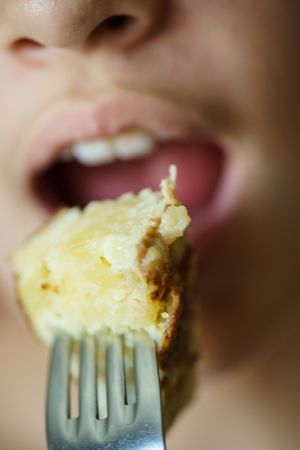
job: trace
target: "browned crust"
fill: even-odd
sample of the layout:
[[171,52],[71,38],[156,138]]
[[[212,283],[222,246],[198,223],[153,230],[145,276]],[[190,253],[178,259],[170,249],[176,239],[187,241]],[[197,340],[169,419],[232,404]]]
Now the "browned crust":
[[190,400],[193,394],[196,382],[196,369],[200,351],[196,327],[197,325],[194,313],[196,298],[193,294],[191,273],[192,275],[193,255],[191,249],[187,248],[186,254],[178,271],[174,276],[174,287],[170,294],[177,296],[178,302],[178,306],[172,322],[170,326],[163,346],[158,355],[161,372],[161,389],[163,401],[165,425],[167,429],[173,422],[178,413]]
[[191,282],[190,273],[191,275],[191,266],[193,263],[193,251],[187,246],[185,255],[179,266],[175,268],[170,278],[169,291],[167,300],[173,307],[171,318],[163,343],[159,352],[159,356],[160,362],[163,368],[166,368],[173,359],[176,358],[176,354],[182,352],[182,343],[187,339],[183,339],[183,323],[186,323],[190,318],[191,320],[194,299],[189,295],[189,285]]
[[[150,301],[159,302],[163,299],[167,286],[168,288],[169,270],[169,253],[168,246],[164,244],[161,236],[158,230],[161,222],[161,218],[154,218],[152,221],[138,247],[137,260],[137,265],[140,269],[148,286],[148,298]],[[160,248],[162,258],[160,266],[154,263],[146,265],[144,262],[147,252],[152,247]]]

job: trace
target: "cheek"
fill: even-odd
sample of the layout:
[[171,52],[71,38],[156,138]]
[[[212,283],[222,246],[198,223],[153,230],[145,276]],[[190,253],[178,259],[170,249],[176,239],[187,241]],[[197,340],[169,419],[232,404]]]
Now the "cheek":
[[[46,68],[29,66],[18,61],[4,52],[0,52],[0,118],[1,122],[0,141],[0,209],[1,213],[0,236],[0,258],[6,265],[7,256],[17,244],[23,240],[29,232],[40,224],[42,218],[41,213],[33,201],[22,176],[22,156],[24,143],[32,127],[39,116],[40,111],[44,110],[46,105],[50,105],[52,101],[58,94],[61,83],[57,83],[51,70],[47,72]],[[48,81],[54,77],[52,84]]]
[[0,111],[1,125],[0,142],[0,157],[2,161],[12,159],[12,153],[15,153],[19,137],[26,125],[25,124],[29,119],[36,106],[38,99],[36,86],[34,77],[29,76],[28,70],[16,62],[6,54],[0,53],[0,64],[1,68],[0,77]]
[[38,118],[41,112],[50,107],[53,101],[61,95],[62,91],[68,84],[66,74],[62,71],[59,73],[57,64],[51,64],[51,60],[37,61],[31,61],[24,60],[17,55],[5,53],[0,51],[0,116],[1,122],[0,145],[0,161],[5,164],[6,170],[16,170],[22,146],[27,135]]

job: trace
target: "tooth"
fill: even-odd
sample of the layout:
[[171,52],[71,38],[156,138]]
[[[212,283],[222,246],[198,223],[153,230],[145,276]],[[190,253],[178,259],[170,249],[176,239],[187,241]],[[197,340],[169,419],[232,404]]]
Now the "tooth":
[[147,155],[151,153],[154,146],[154,142],[153,138],[144,132],[134,131],[130,132],[124,133],[117,136],[112,139],[113,151],[116,157],[124,160],[131,159],[135,157],[142,157]]
[[65,152],[61,155],[61,159],[68,161],[73,158],[84,165],[89,166],[96,166],[109,163],[114,161],[117,159],[126,160],[145,156],[151,153],[154,147],[154,141],[152,137],[143,131],[129,131],[113,137],[100,139],[94,141],[80,142],[72,146],[72,149]]
[[113,152],[112,143],[112,139],[100,139],[95,141],[89,142],[81,142],[73,145],[72,150],[72,155],[76,160],[84,165],[89,166],[96,166],[100,164],[107,163],[114,161],[115,159]]

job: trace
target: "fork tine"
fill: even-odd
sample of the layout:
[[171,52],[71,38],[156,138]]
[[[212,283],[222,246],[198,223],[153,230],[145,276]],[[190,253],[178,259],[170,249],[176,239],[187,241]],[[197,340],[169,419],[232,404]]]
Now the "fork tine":
[[[96,341],[92,338],[84,338],[81,347],[80,355],[79,410],[79,419],[70,419],[70,388],[69,384],[70,360],[70,340],[66,335],[56,339],[53,350],[48,387],[47,418],[48,450],[69,450],[110,448],[121,450],[125,448],[151,448],[159,450],[165,450],[165,446],[161,412],[160,391],[156,358],[155,345],[145,333],[136,333],[128,339],[127,345],[133,349],[134,361],[129,362],[134,365],[135,376],[133,381],[129,372],[126,383],[135,381],[135,403],[125,404],[125,376],[124,369],[126,358],[131,357],[131,351],[126,353],[125,337],[118,336],[105,332],[96,337]],[[98,372],[104,376],[104,366],[107,403],[107,418],[103,420],[97,420],[97,396]]]
[[46,417],[47,415],[47,433],[49,445],[49,449],[51,450],[51,437],[56,436],[56,438],[64,438],[67,434],[67,421],[70,414],[70,403],[69,380],[69,366],[70,360],[69,356],[70,340],[67,336],[61,336],[56,338],[53,348],[48,381],[47,406]]
[[110,429],[112,428],[117,428],[124,423],[125,407],[124,371],[122,353],[122,340],[120,336],[112,335],[108,338],[106,361],[107,396],[108,400],[107,404],[108,410],[108,420]]
[[[161,408],[160,389],[156,356],[156,350],[154,342],[150,339],[146,333],[136,333],[134,337],[135,342],[134,347],[135,378],[136,380],[137,404],[137,419],[142,420],[145,414],[149,417],[149,413],[155,412],[158,424],[162,423],[161,413],[160,415]],[[151,405],[152,412],[149,411],[149,405]]]
[[82,340],[80,348],[80,370],[79,393],[79,434],[89,434],[94,430],[97,413],[97,380],[96,357],[96,347],[95,340],[89,336],[85,336]]

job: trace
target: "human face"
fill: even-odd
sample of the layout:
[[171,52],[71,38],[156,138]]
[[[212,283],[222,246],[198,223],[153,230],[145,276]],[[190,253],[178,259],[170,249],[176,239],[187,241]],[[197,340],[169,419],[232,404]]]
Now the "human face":
[[[193,220],[192,235],[199,257],[199,296],[202,300],[202,326],[204,354],[215,365],[242,354],[268,330],[275,329],[284,315],[298,307],[293,298],[299,291],[298,261],[300,208],[296,201],[300,191],[299,163],[300,69],[298,54],[300,5],[298,1],[262,0],[254,7],[252,0],[114,0],[103,2],[95,0],[67,0],[63,2],[32,0],[0,0],[0,113],[1,121],[0,144],[1,253],[3,258],[45,219],[49,212],[49,199],[41,201],[30,187],[34,171],[46,171],[66,145],[117,133],[124,128],[147,129],[157,142],[163,135],[165,144],[157,144],[157,153],[140,161],[120,162],[88,172],[78,167],[63,168],[61,177],[69,190],[67,196],[71,203],[85,203],[94,196],[104,197],[157,183],[160,176],[166,174],[168,163],[176,162],[179,172],[178,189],[191,211]],[[2,263],[1,300],[6,309],[12,300],[9,294],[7,267]]]

